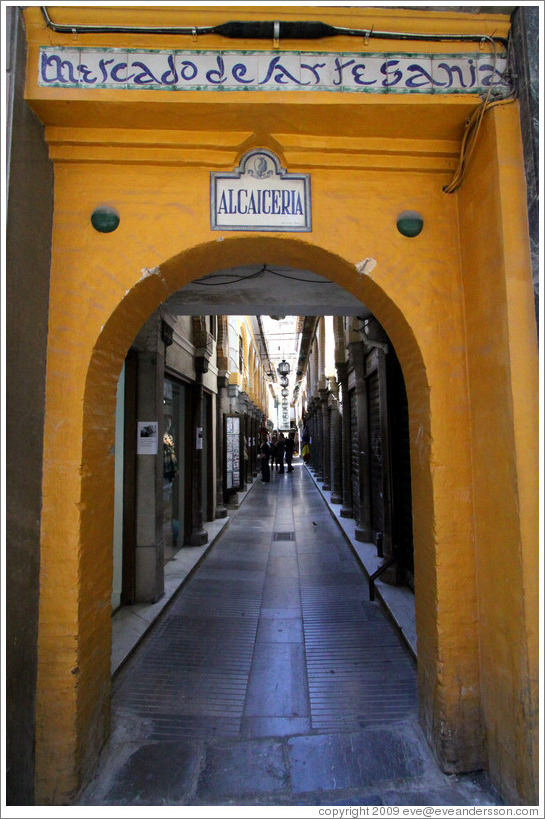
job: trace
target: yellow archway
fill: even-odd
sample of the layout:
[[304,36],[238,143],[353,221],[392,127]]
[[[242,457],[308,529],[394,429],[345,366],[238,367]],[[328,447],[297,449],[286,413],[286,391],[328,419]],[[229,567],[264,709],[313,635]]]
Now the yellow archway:
[[[63,787],[68,789],[92,763],[107,733],[109,716],[110,638],[109,606],[113,499],[113,445],[116,382],[127,350],[138,329],[167,296],[192,279],[230,264],[242,265],[264,256],[272,263],[303,267],[328,276],[368,304],[392,338],[404,370],[410,409],[419,660],[420,699],[423,724],[433,744],[435,724],[450,725],[452,734],[462,725],[467,732],[480,729],[474,718],[479,706],[474,702],[471,725],[457,701],[449,702],[438,686],[438,679],[460,674],[459,658],[465,656],[464,686],[478,687],[476,627],[459,630],[459,622],[450,617],[446,622],[436,613],[444,581],[437,577],[438,555],[436,505],[445,506],[432,484],[432,442],[434,437],[425,364],[416,337],[398,307],[370,278],[354,280],[352,264],[302,240],[254,236],[203,245],[181,253],[135,285],[115,310],[96,341],[88,367],[83,404],[81,470],[77,462],[65,463],[58,452],[59,470],[76,485],[81,474],[81,491],[77,507],[78,519],[69,540],[77,537],[73,567],[75,584],[73,601],[63,608],[68,646],[56,635],[57,663],[40,665],[40,726],[42,730],[37,749],[39,773],[46,774],[46,759],[54,744],[56,755],[77,759],[77,767]],[[67,571],[66,559],[53,541],[49,550],[46,536],[42,561],[43,610],[47,607],[62,574]],[[475,623],[475,589],[467,588],[465,598],[458,603],[464,620]],[[67,700],[73,706],[74,721],[71,731],[65,722]],[[456,667],[450,669],[445,644],[455,649]],[[65,665],[62,703],[54,697]],[[64,652],[73,648],[73,661],[66,666]],[[446,555],[441,556],[441,572],[448,572]],[[46,650],[42,628],[41,652]]]

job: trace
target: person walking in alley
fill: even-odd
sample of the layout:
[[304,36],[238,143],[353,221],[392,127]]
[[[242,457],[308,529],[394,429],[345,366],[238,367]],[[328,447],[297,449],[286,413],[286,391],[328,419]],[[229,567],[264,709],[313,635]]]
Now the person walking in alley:
[[289,434],[288,438],[285,442],[285,454],[286,458],[287,470],[289,472],[293,471],[292,461],[294,452],[295,442],[295,432],[291,431]]
[[260,450],[258,456],[261,472],[262,482],[266,483],[270,482],[270,470],[269,461],[271,450],[268,441],[268,436],[267,431],[263,429],[261,432],[261,441]]

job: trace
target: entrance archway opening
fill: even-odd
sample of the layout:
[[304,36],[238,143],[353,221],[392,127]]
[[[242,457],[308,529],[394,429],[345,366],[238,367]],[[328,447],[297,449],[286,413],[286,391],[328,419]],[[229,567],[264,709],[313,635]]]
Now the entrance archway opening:
[[[360,526],[356,531],[357,540],[376,543],[378,554],[396,564],[383,578],[406,578],[413,589],[412,525],[408,414],[406,392],[397,355],[385,331],[366,305],[334,282],[310,271],[287,267],[273,268],[265,264],[216,271],[189,283],[166,299],[160,307],[161,339],[164,343],[164,429],[158,433],[165,450],[165,491],[170,499],[165,512],[173,527],[164,526],[165,561],[173,557],[177,549],[190,544],[190,515],[184,507],[193,481],[190,459],[192,437],[185,430],[192,425],[191,372],[182,373],[184,361],[175,363],[169,352],[173,334],[181,340],[185,327],[186,339],[214,322],[214,341],[219,327],[215,356],[240,379],[238,386],[246,402],[253,403],[253,411],[259,412],[259,401],[268,390],[256,379],[259,362],[271,392],[275,393],[275,412],[260,408],[277,434],[301,427],[311,413],[307,402],[327,388],[352,419],[342,433],[358,456],[354,486],[347,465],[342,478],[340,460],[348,460],[348,449],[342,454],[325,452],[324,490],[334,483],[333,502],[338,504],[343,496],[343,517],[354,517]],[[328,431],[323,443],[320,423],[312,460],[322,478],[322,451],[330,449],[330,410],[326,411]],[[283,335],[291,318],[291,378],[276,378],[277,365],[286,357],[286,339]],[[233,338],[232,318],[250,315],[256,312],[255,334],[242,323]],[[208,520],[214,519],[213,487],[202,483]],[[215,440],[220,438],[225,407],[218,417]],[[313,383],[310,356],[314,344],[316,374]],[[121,603],[135,603],[133,594],[122,592]],[[305,402],[301,402],[298,394],[304,380]],[[143,340],[153,335],[153,327],[145,329]],[[133,420],[138,414],[135,407],[126,417]],[[210,474],[215,470],[211,461],[204,464]],[[177,425],[175,448],[171,426]],[[216,504],[221,505],[221,479]],[[135,468],[125,471],[135,480]],[[274,333],[274,347],[267,334]],[[192,324],[178,321],[191,317]],[[128,558],[134,572],[136,561]],[[131,393],[143,392],[134,385]],[[125,495],[136,495],[136,487]],[[292,316],[279,315],[289,310]],[[243,401],[241,412],[247,416]],[[137,529],[128,522],[131,532]],[[123,527],[120,520],[115,531]]]
[[[409,408],[412,472],[413,524],[415,551],[415,574],[434,578],[435,543],[429,454],[430,418],[426,372],[415,336],[400,310],[369,276],[363,274],[349,262],[297,239],[255,237],[230,239],[189,250],[144,275],[127,294],[104,327],[96,345],[87,375],[84,409],[81,527],[82,555],[82,577],[92,576],[91,564],[98,560],[111,561],[111,537],[113,518],[113,447],[116,385],[126,353],[141,326],[162,304],[182,315],[218,315],[236,313],[273,315],[286,311],[286,298],[298,306],[297,314],[331,315],[330,305],[334,303],[339,315],[368,317],[376,315],[395,349],[404,375]],[[85,657],[89,659],[82,669],[90,686],[103,693],[94,701],[94,737],[100,736],[100,723],[107,727],[109,716],[109,667],[103,647],[110,645],[110,625],[105,615],[91,634],[80,635]],[[416,615],[419,646],[420,708],[425,730],[431,740],[433,701],[431,675],[426,671],[437,651],[436,613],[429,610],[435,596],[429,583],[425,592],[416,598]],[[111,591],[84,582],[80,611],[96,611],[96,599],[106,599]],[[103,659],[101,663],[91,662],[98,652]],[[96,515],[97,503],[104,514]],[[225,282],[235,280],[236,289]],[[80,741],[87,742],[90,736],[81,736]]]

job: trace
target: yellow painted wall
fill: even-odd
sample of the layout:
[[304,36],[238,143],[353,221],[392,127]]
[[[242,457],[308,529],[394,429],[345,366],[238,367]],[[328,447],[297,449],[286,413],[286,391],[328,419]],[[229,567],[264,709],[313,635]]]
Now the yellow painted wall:
[[[524,188],[519,184],[523,170],[517,107],[513,105],[495,107],[486,118],[471,171],[459,194],[461,239],[472,425],[473,474],[475,505],[475,534],[478,583],[482,700],[491,766],[499,773],[508,803],[516,802],[517,794],[537,792],[535,776],[538,757],[537,735],[538,699],[538,519],[537,515],[538,469],[536,441],[538,381],[535,316],[528,294],[529,250],[519,241],[527,232]],[[465,238],[477,234],[482,240],[473,243]]]
[[[75,91],[37,88],[35,64],[38,43],[69,43],[71,38],[44,31],[37,7],[25,11],[29,33],[28,99],[44,122],[56,170],[45,427],[36,766],[36,791],[41,804],[64,804],[88,775],[108,729],[109,695],[111,553],[115,385],[126,351],[140,326],[166,297],[196,277],[223,268],[264,262],[311,270],[336,281],[368,305],[388,332],[402,364],[409,399],[420,700],[423,726],[446,771],[468,770],[490,763],[492,776],[524,805],[536,798],[536,761],[522,751],[537,735],[533,681],[537,672],[535,540],[536,350],[516,103],[487,113],[480,147],[461,192],[448,196],[442,189],[452,178],[464,122],[479,100],[465,95],[385,97],[296,92],[231,95],[205,92]],[[246,149],[257,146],[275,150],[289,171],[308,171],[312,177],[313,232],[296,237],[273,233],[217,235],[209,226],[209,171],[233,169]],[[484,22],[469,15],[430,15],[380,10],[381,27],[426,25],[460,30]],[[119,228],[111,235],[94,232],[89,217],[98,204],[113,204],[122,216]],[[405,208],[421,211],[426,225],[419,237],[409,240],[396,231],[396,216]],[[337,24],[364,26],[378,12],[322,9],[319,17]],[[173,12],[180,24],[209,17],[183,7]],[[368,256],[378,261],[370,276],[357,273],[356,264]],[[314,19],[315,10],[282,9],[289,19]],[[488,30],[505,28],[505,17],[485,17]],[[509,592],[499,606],[490,577]],[[147,36],[138,44],[165,48],[167,41]],[[96,35],[85,44],[112,44],[112,35]],[[346,49],[354,45],[327,41],[322,50]],[[131,19],[146,20],[151,11],[130,9]],[[90,8],[77,14],[88,23],[100,13]],[[505,521],[498,561],[497,519]],[[245,7],[239,19],[262,13]]]

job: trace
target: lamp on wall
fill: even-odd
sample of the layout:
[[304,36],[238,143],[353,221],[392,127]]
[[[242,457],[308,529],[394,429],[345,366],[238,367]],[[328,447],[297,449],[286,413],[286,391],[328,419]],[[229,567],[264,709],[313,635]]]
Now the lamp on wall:
[[422,215],[415,211],[406,210],[400,213],[397,219],[397,227],[399,232],[404,236],[409,238],[413,238],[419,235],[423,228],[424,222]]
[[104,233],[112,232],[117,229],[120,221],[119,213],[113,208],[109,206],[99,206],[92,211],[91,218],[91,222],[96,231]]

